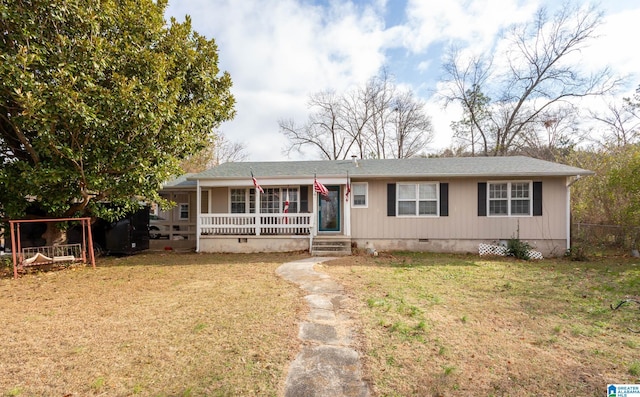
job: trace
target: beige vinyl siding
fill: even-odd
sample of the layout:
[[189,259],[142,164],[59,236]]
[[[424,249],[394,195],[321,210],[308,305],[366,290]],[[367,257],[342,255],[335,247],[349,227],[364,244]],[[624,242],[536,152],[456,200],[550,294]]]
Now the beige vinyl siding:
[[208,211],[208,203],[209,191],[205,189],[201,190],[200,208],[200,212],[203,213],[207,213]]
[[464,179],[443,179],[425,182],[449,183],[449,216],[431,217],[387,217],[387,184],[400,182],[395,180],[369,181],[369,208],[351,208],[351,233],[354,238],[363,239],[488,239],[506,239],[516,236],[519,227],[520,239],[566,239],[566,197],[565,178],[535,178],[531,180],[543,181],[543,216],[501,217],[477,216],[477,182],[486,182],[492,180]]
[[212,213],[229,213],[229,188],[225,187],[218,188],[211,188],[210,193],[212,196]]
[[[166,199],[174,202],[175,206],[167,210],[160,210],[158,213],[159,216],[167,220],[170,220],[174,222],[195,222],[197,215],[197,209],[196,192],[192,191],[185,191],[181,192],[164,192],[160,195]],[[180,204],[188,204],[188,219],[180,219]]]

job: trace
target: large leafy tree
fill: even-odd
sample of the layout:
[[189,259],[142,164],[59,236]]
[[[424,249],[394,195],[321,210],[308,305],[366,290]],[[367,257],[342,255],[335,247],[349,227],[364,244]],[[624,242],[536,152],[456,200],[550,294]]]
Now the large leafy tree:
[[120,212],[131,209],[137,200],[158,200],[157,190],[163,182],[179,172],[179,161],[203,148],[216,127],[234,116],[234,99],[230,92],[232,82],[228,73],[219,71],[217,47],[213,39],[208,39],[193,31],[188,16],[182,24],[173,19],[168,23],[164,20],[165,0],[0,0],[0,185],[0,210],[7,219],[24,216],[28,206],[35,206],[47,216],[70,216],[85,215],[118,216],[112,209],[117,207]]

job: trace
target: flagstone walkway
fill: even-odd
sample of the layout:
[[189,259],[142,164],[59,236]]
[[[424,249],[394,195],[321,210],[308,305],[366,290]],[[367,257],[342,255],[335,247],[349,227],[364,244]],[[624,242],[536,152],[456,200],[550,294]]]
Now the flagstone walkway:
[[305,321],[300,324],[299,337],[303,343],[302,349],[290,366],[285,385],[285,397],[369,397],[369,388],[362,378],[359,354],[352,347],[352,331],[349,317],[339,309],[346,298],[342,286],[334,281],[327,275],[314,270],[315,265],[332,258],[313,257],[283,264],[276,270],[277,274],[287,280],[300,285],[308,294],[305,298],[309,305],[310,311]]

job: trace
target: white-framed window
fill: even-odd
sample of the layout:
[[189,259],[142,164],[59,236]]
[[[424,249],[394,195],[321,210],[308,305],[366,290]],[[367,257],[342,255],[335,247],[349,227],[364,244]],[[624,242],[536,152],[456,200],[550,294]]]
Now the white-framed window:
[[260,194],[260,209],[261,213],[284,213],[285,204],[287,200],[289,201],[288,213],[297,213],[299,206],[299,187],[279,187],[277,188],[263,188],[264,194]]
[[439,183],[435,182],[418,182],[416,183],[397,183],[397,189],[396,212],[398,216],[439,216]]
[[189,220],[189,204],[187,203],[180,203],[179,206],[179,220]]
[[299,190],[296,186],[296,188],[281,188],[281,204],[282,212],[284,212],[285,207],[288,200],[288,208],[287,213],[298,213]]
[[351,184],[351,199],[352,207],[357,208],[368,208],[368,182],[357,182]]
[[247,189],[232,188],[230,191],[230,213],[240,214],[247,212]]
[[249,198],[248,197],[249,209],[249,213],[255,213],[256,211],[256,189],[254,188],[250,188],[248,192]]
[[280,213],[281,204],[280,197],[280,188],[263,188],[264,192],[260,194],[260,213]]
[[[263,188],[264,192],[260,194],[260,213],[283,213],[287,199],[289,200],[288,213],[297,213],[299,206],[299,187],[287,188],[277,188]],[[255,213],[255,189],[237,188],[231,188],[229,191],[229,209],[230,213]]]
[[533,198],[531,181],[503,181],[499,182],[488,182],[488,216],[531,216],[532,212],[532,204]]

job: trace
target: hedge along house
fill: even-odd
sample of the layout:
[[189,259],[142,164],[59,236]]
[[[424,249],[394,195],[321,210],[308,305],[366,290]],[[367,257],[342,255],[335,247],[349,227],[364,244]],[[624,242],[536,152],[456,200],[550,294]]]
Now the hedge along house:
[[[406,250],[444,252],[477,252],[479,243],[490,243],[516,237],[528,242],[545,255],[562,255],[570,245],[570,185],[582,176],[591,175],[591,171],[527,157],[424,158],[371,160],[257,162],[226,163],[186,178],[197,185],[193,195],[196,200],[196,250],[200,252],[263,252],[309,250],[315,254],[344,250],[349,253],[352,246],[380,250]],[[327,195],[317,193],[314,184],[316,180],[328,190]]]

